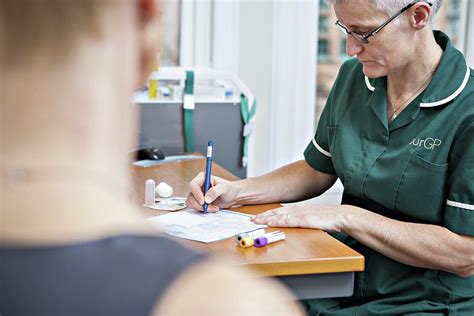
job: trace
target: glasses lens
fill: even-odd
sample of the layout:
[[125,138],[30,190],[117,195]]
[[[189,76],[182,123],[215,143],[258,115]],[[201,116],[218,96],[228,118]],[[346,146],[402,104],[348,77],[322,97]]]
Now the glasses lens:
[[359,33],[351,32],[351,35],[359,42],[364,44],[368,43],[368,41],[365,37],[365,35]]
[[346,27],[339,23],[341,22],[338,21],[337,20],[335,24],[339,27],[337,28],[346,35],[350,35],[349,34],[359,42],[364,44],[368,43],[368,41],[365,37],[365,35],[357,32],[349,32]]

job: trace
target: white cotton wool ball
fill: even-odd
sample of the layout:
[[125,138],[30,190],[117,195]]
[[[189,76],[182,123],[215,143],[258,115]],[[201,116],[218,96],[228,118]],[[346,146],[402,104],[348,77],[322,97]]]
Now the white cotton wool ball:
[[156,188],[156,192],[159,196],[163,198],[167,198],[171,197],[173,193],[173,189],[171,186],[164,182],[160,182],[157,186]]

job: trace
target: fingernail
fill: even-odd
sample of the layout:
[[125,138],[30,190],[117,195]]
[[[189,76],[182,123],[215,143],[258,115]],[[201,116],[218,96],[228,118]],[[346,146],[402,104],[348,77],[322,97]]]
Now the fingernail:
[[267,225],[270,226],[274,226],[275,224],[275,222],[268,222]]

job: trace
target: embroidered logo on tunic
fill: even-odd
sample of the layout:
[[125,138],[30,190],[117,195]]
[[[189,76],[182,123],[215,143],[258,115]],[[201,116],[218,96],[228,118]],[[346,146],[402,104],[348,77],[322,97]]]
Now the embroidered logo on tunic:
[[442,144],[442,140],[438,139],[431,138],[419,139],[414,138],[409,144],[410,145],[412,145],[416,147],[423,147],[428,150],[434,150],[434,149]]

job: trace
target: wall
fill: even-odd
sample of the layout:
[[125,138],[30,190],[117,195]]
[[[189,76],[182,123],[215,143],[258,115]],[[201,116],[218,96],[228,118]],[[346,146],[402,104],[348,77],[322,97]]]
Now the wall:
[[301,158],[304,149],[311,138],[314,130],[314,115],[316,64],[316,30],[318,15],[316,1],[310,0],[300,1],[240,1],[240,11],[238,75],[258,97],[257,128],[250,144],[249,176],[259,175]]

